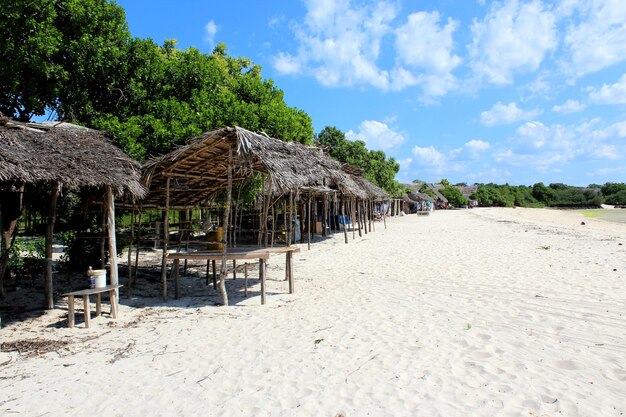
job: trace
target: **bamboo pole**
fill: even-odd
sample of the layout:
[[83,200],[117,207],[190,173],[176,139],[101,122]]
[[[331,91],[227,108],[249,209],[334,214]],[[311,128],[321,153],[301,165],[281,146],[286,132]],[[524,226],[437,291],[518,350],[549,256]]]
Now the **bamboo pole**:
[[225,240],[222,247],[222,260],[220,270],[220,279],[219,288],[222,298],[222,303],[224,307],[229,305],[227,292],[225,287],[226,271],[226,259],[228,235],[228,231],[230,208],[232,197],[232,189],[233,175],[232,168],[233,148],[232,144],[229,144],[228,155],[228,183],[226,203],[224,209],[224,214],[223,225],[226,229],[223,235]]
[[56,213],[58,196],[61,190],[61,183],[55,180],[53,187],[48,214],[48,216],[45,239],[45,258],[46,262],[45,277],[45,307],[47,310],[54,308],[53,291],[52,264],[52,249],[54,228],[56,219]]
[[169,231],[169,217],[170,181],[170,177],[166,177],[166,194],[165,209],[163,227],[163,236],[162,261],[161,270],[162,292],[162,297],[164,301],[167,301],[168,296],[167,293],[167,257],[168,253]]
[[[115,220],[115,209],[113,191],[110,186],[105,186],[106,198],[107,223],[108,239],[108,245],[110,269],[110,285],[117,285],[119,282],[118,276],[117,251],[116,239]],[[116,301],[119,301],[119,289],[115,289],[115,297]]]

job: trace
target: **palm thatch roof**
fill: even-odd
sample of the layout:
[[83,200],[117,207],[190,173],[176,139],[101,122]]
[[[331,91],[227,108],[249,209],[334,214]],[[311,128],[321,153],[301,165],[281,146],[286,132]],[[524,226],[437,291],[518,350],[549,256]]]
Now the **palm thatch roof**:
[[211,131],[192,139],[185,145],[169,153],[152,159],[143,165],[142,180],[150,192],[143,203],[144,207],[156,206],[164,207],[167,179],[170,178],[171,206],[190,207],[200,204],[217,193],[228,188],[228,161],[229,149],[232,149],[233,182],[242,181],[257,172],[265,173],[269,180],[268,189],[276,196],[307,187],[321,186],[334,187],[339,191],[348,194],[362,194],[361,190],[351,177],[343,171],[339,162],[322,154],[317,148],[307,146],[294,142],[286,142],[238,127],[226,127]]
[[20,123],[6,120],[0,127],[0,183],[48,181],[57,181],[68,187],[91,187],[110,186],[118,196],[126,192],[136,198],[143,197],[146,193],[140,182],[140,166],[115,145],[106,133],[67,123],[58,122],[36,123]]

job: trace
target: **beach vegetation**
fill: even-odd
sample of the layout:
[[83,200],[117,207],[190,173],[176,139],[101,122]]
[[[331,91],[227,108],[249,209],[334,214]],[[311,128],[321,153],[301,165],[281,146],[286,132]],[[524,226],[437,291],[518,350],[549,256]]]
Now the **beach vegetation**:
[[491,183],[487,184],[479,184],[478,190],[469,197],[478,200],[480,206],[487,207],[513,207],[513,206],[538,208],[543,207],[558,207],[565,208],[588,207],[600,207],[604,202],[604,197],[598,188],[569,186],[562,183],[552,183],[547,186],[542,183],[537,183],[532,186],[514,186],[507,184],[501,185]]
[[605,199],[606,204],[617,205],[626,205],[626,183],[607,183],[601,187],[601,191]]
[[456,187],[452,186],[448,184],[448,185],[438,191],[448,200],[448,203],[455,207],[460,207],[464,206],[468,204],[468,202],[462,194]]
[[351,141],[346,138],[344,132],[333,126],[327,126],[318,133],[315,138],[315,143],[319,148],[323,149],[325,153],[343,163],[350,164],[363,169],[363,177],[386,191],[391,195],[402,195],[404,189],[399,182],[395,180],[395,176],[400,169],[400,165],[391,156],[389,159],[383,151],[375,150],[368,150],[365,143],[361,140]]

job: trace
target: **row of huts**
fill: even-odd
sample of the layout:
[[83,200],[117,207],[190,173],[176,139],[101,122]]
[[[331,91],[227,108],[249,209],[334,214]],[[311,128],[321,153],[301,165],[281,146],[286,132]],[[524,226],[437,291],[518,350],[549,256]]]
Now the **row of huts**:
[[[2,247],[0,262],[0,289],[3,293],[3,279],[8,261],[10,244],[19,220],[25,187],[50,194],[45,237],[45,307],[53,309],[52,241],[55,225],[57,198],[64,188],[87,188],[99,191],[103,198],[109,254],[116,254],[115,207],[121,205],[132,214],[131,230],[136,227],[135,214],[147,210],[162,210],[160,234],[155,237],[163,251],[163,266],[168,249],[182,239],[172,242],[169,228],[171,212],[186,212],[212,204],[220,211],[219,221],[225,232],[216,243],[223,249],[237,241],[238,192],[253,180],[263,183],[255,204],[257,246],[273,245],[277,218],[283,217],[283,244],[290,245],[295,234],[292,228],[300,227],[301,242],[306,234],[310,245],[311,233],[326,234],[332,222],[341,223],[346,243],[348,239],[347,222],[353,223],[352,234],[371,231],[373,218],[400,210],[397,203],[392,202],[386,192],[363,178],[358,168],[345,165],[323,154],[319,149],[293,142],[286,142],[237,127],[226,127],[208,132],[169,153],[152,159],[141,166],[121,151],[106,133],[66,123],[53,122],[32,124],[16,122],[6,119],[0,120],[0,222],[2,226]],[[116,256],[109,256],[111,284],[119,282]],[[162,277],[165,283],[166,269],[162,267]],[[132,282],[129,257],[129,283]]]

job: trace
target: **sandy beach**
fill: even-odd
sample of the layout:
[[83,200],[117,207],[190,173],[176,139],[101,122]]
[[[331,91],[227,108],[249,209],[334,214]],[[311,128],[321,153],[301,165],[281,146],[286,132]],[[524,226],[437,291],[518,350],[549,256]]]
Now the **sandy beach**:
[[183,298],[164,303],[158,298],[121,298],[120,316],[116,321],[106,316],[93,319],[90,329],[65,327],[66,303],[42,316],[7,324],[0,332],[1,343],[38,338],[60,342],[59,350],[37,355],[14,351],[0,353],[0,416],[337,416],[623,416],[626,412],[626,225],[582,217],[580,212],[539,209],[487,209],[436,211],[432,216],[403,216],[376,223],[375,231],[344,244],[342,233],[319,242],[295,255],[296,294],[289,295],[284,277],[284,257],[270,258],[267,305],[260,305],[256,279],[247,299],[240,292],[242,280],[228,281],[232,306],[219,308],[217,292],[197,278],[186,278]]

